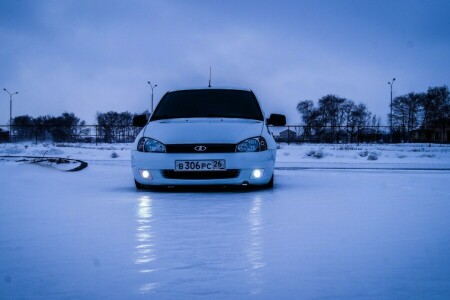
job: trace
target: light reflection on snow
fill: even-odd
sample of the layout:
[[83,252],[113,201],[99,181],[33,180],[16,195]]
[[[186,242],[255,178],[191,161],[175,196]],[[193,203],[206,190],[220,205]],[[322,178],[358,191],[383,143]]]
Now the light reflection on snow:
[[247,250],[247,256],[249,261],[250,267],[250,276],[254,285],[251,289],[251,294],[260,294],[263,283],[260,277],[261,276],[260,271],[265,265],[263,253],[263,239],[261,235],[261,232],[263,228],[262,223],[262,199],[260,196],[256,196],[252,201],[252,205],[249,212],[250,234],[250,241],[249,246]]
[[139,290],[140,290],[141,293],[145,294],[156,288],[159,285],[156,283],[147,283],[149,284],[145,284],[141,286]]
[[141,273],[150,273],[156,271],[153,269],[142,269],[137,272]]
[[[138,272],[142,274],[146,274],[154,272],[156,270],[149,268],[151,263],[156,259],[153,240],[154,236],[151,223],[152,223],[152,199],[147,195],[144,196],[140,197],[137,212],[137,222],[138,224],[136,236],[137,244],[135,248],[136,250],[136,255],[135,264],[140,266]],[[144,294],[150,292],[158,286],[158,283],[154,282],[149,282],[144,284],[139,288],[139,292]]]

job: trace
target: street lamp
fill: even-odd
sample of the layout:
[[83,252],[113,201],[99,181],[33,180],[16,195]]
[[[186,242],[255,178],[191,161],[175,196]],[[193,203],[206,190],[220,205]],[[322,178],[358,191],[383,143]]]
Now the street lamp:
[[388,83],[390,86],[390,143],[392,143],[392,132],[393,128],[392,117],[392,89],[394,82],[397,79],[393,78],[392,81],[388,82]]
[[10,93],[6,88],[2,89],[7,92],[9,94],[10,98],[10,125],[9,123],[10,130],[9,135],[10,133],[10,139],[11,141],[12,131],[12,96],[16,94],[18,94],[18,92],[17,91],[13,93]]
[[151,112],[153,115],[153,91],[155,87],[157,87],[156,83],[155,85],[152,85],[150,81],[148,81],[149,86],[150,85],[152,93],[151,94]]

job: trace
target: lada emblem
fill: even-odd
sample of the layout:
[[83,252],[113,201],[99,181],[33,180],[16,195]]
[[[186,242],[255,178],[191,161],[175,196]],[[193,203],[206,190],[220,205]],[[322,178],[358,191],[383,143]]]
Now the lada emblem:
[[202,145],[198,145],[200,146],[196,146],[195,145],[194,150],[198,152],[203,152],[207,150],[207,147]]

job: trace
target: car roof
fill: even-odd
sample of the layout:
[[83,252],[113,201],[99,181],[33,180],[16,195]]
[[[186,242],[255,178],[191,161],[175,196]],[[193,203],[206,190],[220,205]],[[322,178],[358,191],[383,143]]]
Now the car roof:
[[199,90],[228,90],[245,91],[252,92],[252,90],[251,89],[247,89],[236,87],[193,87],[191,88],[187,88],[172,90],[167,91],[167,93],[172,92],[186,91]]

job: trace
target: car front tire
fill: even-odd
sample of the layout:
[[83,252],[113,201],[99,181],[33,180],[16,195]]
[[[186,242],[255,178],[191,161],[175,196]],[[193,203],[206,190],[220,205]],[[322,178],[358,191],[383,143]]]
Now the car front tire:
[[268,189],[272,189],[274,185],[274,174],[272,174],[272,176],[269,182],[263,186],[264,188]]

